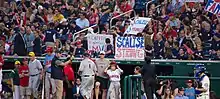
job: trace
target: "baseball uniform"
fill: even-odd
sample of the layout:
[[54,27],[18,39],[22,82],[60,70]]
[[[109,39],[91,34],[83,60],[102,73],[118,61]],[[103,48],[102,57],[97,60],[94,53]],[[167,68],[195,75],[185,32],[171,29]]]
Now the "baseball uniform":
[[[20,92],[22,99],[25,99],[25,96],[30,96],[31,94],[29,86],[28,88],[29,80],[29,76],[23,76],[25,77],[20,77]],[[24,66],[24,65],[20,67],[19,70],[19,75],[28,75],[29,71],[28,66]]]
[[51,64],[53,57],[54,59],[54,54],[50,55],[46,55],[44,62],[46,74],[45,79],[45,87],[46,95],[46,99],[50,99],[50,86],[52,89],[52,94],[55,94],[55,90],[56,91],[54,79],[51,78]]
[[197,96],[197,99],[209,99],[209,93],[210,85],[210,81],[208,76],[204,74],[201,78],[201,81],[200,81],[202,85],[202,88],[206,89],[208,91],[204,92],[203,92]]
[[97,73],[97,68],[95,63],[90,59],[89,58],[85,58],[83,61],[82,60],[80,64],[79,71],[81,76],[82,82],[81,81],[81,86],[80,90],[82,94],[83,97],[84,95],[87,99],[91,99],[91,94],[94,87],[94,78],[96,71]]
[[43,67],[42,66],[39,60],[36,59],[32,61],[29,61],[28,68],[29,66],[29,72],[30,76],[29,81],[29,87],[31,91],[32,95],[33,93],[34,98],[37,98],[38,96],[38,88],[40,84],[40,74]]
[[2,90],[2,75],[3,77],[2,71],[2,67],[4,64],[4,60],[2,55],[0,55],[0,93]]
[[108,91],[107,99],[109,99],[109,96],[113,96],[109,94],[113,93],[112,92],[115,92],[112,94],[114,94],[115,98],[113,99],[120,99],[121,98],[120,95],[120,79],[121,81],[120,76],[123,72],[123,70],[119,69],[114,70],[114,71],[110,69],[111,70],[107,70],[107,73],[109,77],[111,83],[110,84]]

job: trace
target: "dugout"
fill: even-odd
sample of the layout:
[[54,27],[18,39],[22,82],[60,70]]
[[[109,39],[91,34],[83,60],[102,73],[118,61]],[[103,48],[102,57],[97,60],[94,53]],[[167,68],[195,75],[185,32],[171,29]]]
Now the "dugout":
[[[152,60],[152,65],[153,63],[156,67],[157,75],[162,76],[188,76],[192,75],[193,71],[193,67],[197,64],[204,64],[206,67],[208,72],[213,79],[211,79],[211,90],[215,91],[218,96],[220,96],[220,72],[219,74],[220,66],[220,61],[199,60],[169,60],[163,59],[165,60]],[[142,60],[115,60],[124,71],[124,73],[122,76],[122,80],[121,80],[123,83],[123,78],[128,75],[132,75],[134,73],[134,69],[136,66],[140,66],[141,67],[144,61]],[[5,65],[3,66],[3,70],[7,70],[15,68],[14,67],[13,65],[16,60],[23,60],[21,59],[25,57],[18,57],[6,56],[4,57],[5,61]],[[75,71],[77,71],[79,67],[79,64],[82,59],[77,59],[73,60],[73,67]],[[184,86],[184,81],[187,79],[180,79],[182,78],[176,80],[179,82],[183,82],[182,83],[178,83],[182,86]],[[38,57],[39,60],[43,61],[44,59],[44,57]]]

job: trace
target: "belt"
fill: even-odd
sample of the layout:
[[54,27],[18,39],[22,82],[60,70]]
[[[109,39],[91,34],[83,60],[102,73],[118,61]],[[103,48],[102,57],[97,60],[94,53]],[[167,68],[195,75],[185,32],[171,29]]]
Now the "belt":
[[88,77],[93,76],[95,75],[82,75],[82,77]]
[[34,75],[29,75],[32,76],[36,76],[40,74],[36,74]]
[[46,71],[46,73],[52,73],[47,71]]

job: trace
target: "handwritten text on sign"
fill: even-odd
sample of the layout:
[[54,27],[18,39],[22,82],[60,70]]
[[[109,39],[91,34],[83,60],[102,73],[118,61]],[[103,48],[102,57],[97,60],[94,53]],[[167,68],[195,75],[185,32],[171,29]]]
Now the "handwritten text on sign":
[[219,16],[220,14],[220,3],[218,2],[214,2],[217,0],[208,0],[208,1],[205,8],[206,11],[210,12]]
[[152,18],[139,17],[138,18],[134,20],[135,21],[131,23],[128,27],[125,32],[125,34],[132,34],[136,35],[137,33],[141,33],[144,29],[145,27],[151,19]]
[[116,40],[115,54],[115,58],[118,59],[144,59],[144,38],[142,37],[117,37]]
[[204,0],[185,0],[185,2],[204,2]]
[[112,35],[108,35],[96,34],[90,34],[87,36],[88,46],[88,50],[93,51],[99,52],[100,51],[104,51],[105,49],[106,42],[105,44],[106,37],[107,38],[109,38],[111,42],[112,45],[113,43],[113,36]]

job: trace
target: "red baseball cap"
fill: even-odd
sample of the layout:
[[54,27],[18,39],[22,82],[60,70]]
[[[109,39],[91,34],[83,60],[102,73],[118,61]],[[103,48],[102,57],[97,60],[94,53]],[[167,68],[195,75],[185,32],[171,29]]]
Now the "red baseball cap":
[[111,64],[118,64],[114,61],[111,61],[110,65]]
[[193,83],[193,81],[191,80],[187,80],[186,83]]
[[77,45],[81,45],[81,41],[77,41],[76,44]]
[[47,47],[46,52],[53,52],[53,48],[51,47]]

